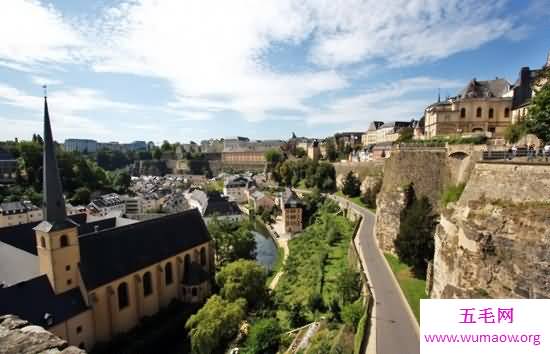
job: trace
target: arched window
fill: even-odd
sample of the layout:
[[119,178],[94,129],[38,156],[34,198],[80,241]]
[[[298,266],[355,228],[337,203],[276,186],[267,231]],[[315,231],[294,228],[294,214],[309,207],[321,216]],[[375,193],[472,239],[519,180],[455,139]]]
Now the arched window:
[[476,111],[476,117],[478,117],[478,118],[482,116],[482,108],[480,107],[478,107]]
[[60,238],[60,246],[61,248],[66,247],[69,245],[68,241],[68,237],[66,235],[62,235]]
[[203,266],[207,265],[206,264],[206,251],[204,247],[202,249],[201,247],[200,254],[200,264]]
[[461,108],[460,115],[461,118],[465,118],[466,114],[466,110],[465,108]]
[[491,108],[489,110],[488,116],[490,119],[494,117],[494,110],[495,109]]
[[173,277],[172,266],[171,262],[168,262],[165,266],[165,284],[168,285],[172,284],[173,282]]
[[505,108],[504,113],[504,117],[507,118],[509,117],[509,112],[510,112],[509,108]]
[[184,269],[183,273],[184,275],[184,279],[187,279],[188,273],[189,275],[189,270],[191,263],[191,258],[189,254],[186,254],[184,258]]
[[143,277],[143,294],[144,296],[148,296],[152,294],[153,291],[151,274],[150,272],[146,272]]
[[119,310],[121,310],[128,306],[129,304],[128,291],[128,287],[127,283],[123,282],[118,286],[117,290],[118,300]]
[[42,248],[46,248],[46,241],[44,237],[42,236],[40,240],[41,240],[40,243],[41,241],[41,246]]

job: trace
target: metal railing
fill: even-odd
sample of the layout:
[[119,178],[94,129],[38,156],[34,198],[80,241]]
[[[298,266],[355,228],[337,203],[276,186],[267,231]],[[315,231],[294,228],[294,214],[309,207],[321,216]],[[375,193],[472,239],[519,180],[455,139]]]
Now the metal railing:
[[513,151],[509,150],[493,151],[487,151],[483,152],[482,157],[482,161],[499,161],[497,160],[505,161],[522,162],[545,163],[550,163],[550,152],[545,153],[543,150],[530,150],[523,148]]

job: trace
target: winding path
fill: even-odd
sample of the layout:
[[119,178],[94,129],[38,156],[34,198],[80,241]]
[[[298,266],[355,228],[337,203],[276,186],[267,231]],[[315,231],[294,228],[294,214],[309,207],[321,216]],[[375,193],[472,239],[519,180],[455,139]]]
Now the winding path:
[[375,300],[375,313],[374,320],[376,337],[375,338],[376,348],[372,352],[372,347],[367,349],[367,353],[386,354],[419,354],[419,329],[418,324],[412,313],[394,276],[377,244],[375,236],[375,214],[369,210],[361,207],[343,198],[331,194],[331,198],[343,203],[348,203],[349,207],[364,217],[358,232],[357,244],[362,262],[367,274]]

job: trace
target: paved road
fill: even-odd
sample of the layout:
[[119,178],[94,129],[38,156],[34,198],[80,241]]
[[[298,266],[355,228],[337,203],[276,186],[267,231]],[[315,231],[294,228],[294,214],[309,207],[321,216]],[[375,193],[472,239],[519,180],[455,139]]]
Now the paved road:
[[403,298],[390,270],[377,246],[374,233],[375,215],[370,211],[344,199],[336,196],[331,197],[344,202],[348,202],[349,206],[363,215],[363,222],[359,232],[359,246],[365,260],[376,301],[376,354],[419,354],[419,346],[418,327],[415,320],[411,318],[408,307]]

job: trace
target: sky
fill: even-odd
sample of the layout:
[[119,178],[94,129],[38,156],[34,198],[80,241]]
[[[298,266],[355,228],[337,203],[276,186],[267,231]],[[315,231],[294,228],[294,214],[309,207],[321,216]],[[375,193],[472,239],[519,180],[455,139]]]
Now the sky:
[[439,90],[442,97],[454,95],[474,77],[480,80],[503,77],[514,83],[521,67],[539,68],[545,63],[550,47],[550,0],[293,0],[184,0],[62,0],[50,1],[0,0],[0,140],[27,139],[42,130],[43,84],[48,85],[48,100],[54,135],[59,142],[67,138],[87,138],[102,141],[130,142],[134,140],[184,142],[240,135],[256,139],[288,139],[294,131],[298,136],[325,137],[340,131],[365,131],[372,120],[389,121],[419,119],[427,105],[436,101]]

